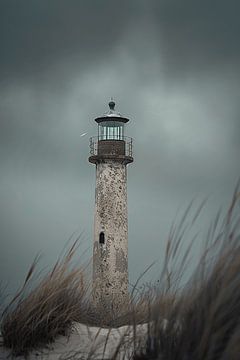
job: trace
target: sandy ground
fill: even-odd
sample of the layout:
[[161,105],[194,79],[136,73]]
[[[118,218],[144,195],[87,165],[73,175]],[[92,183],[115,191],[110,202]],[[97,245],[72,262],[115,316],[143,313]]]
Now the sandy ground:
[[[60,337],[47,349],[32,352],[27,359],[32,360],[38,359],[49,360],[80,359],[82,360],[90,358],[95,359],[110,359],[114,353],[119,344],[122,344],[117,359],[129,359],[133,350],[133,328],[129,326],[124,326],[119,328],[107,329],[105,328],[91,327],[78,323],[74,323],[72,334],[68,337]],[[146,336],[148,331],[148,324],[143,324],[141,325],[137,325],[136,330],[136,338],[138,342],[145,343]],[[1,346],[0,355],[1,360],[9,359],[9,352]],[[22,357],[17,357],[18,360],[25,359]]]

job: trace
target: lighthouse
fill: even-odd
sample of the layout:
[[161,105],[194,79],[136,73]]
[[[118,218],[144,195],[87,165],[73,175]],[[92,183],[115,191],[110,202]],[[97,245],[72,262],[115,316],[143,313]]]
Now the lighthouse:
[[93,278],[92,285],[93,305],[100,311],[117,313],[126,307],[128,303],[128,225],[127,202],[127,165],[133,162],[132,147],[132,139],[125,136],[125,127],[129,119],[123,116],[115,110],[115,103],[112,99],[109,103],[109,111],[102,116],[96,118],[95,120],[98,125],[98,136],[90,138],[90,153],[89,162],[95,164],[96,168],[95,204],[94,219],[93,267]]

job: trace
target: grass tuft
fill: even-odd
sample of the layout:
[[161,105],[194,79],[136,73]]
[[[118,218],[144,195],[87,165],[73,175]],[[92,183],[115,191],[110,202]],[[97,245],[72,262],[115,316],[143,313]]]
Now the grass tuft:
[[68,334],[74,321],[79,321],[84,322],[89,321],[90,317],[89,308],[86,299],[88,287],[84,279],[84,273],[82,269],[72,266],[71,262],[77,247],[77,241],[67,253],[62,260],[58,260],[53,269],[49,271],[35,288],[26,295],[26,289],[35,271],[38,259],[37,257],[31,266],[21,289],[14,297],[2,313],[1,329],[3,340],[3,345],[12,350],[13,355],[26,355],[34,349],[45,346],[55,340],[57,336]]
[[[155,297],[155,301],[150,303],[151,313],[149,320],[151,324],[145,345],[135,351],[134,360],[147,359],[158,359],[171,360],[175,359],[214,360],[223,360],[227,359],[236,360],[240,359],[240,228],[239,203],[239,185],[238,183],[226,215],[220,224],[220,217],[218,213],[211,226],[207,240],[207,245],[194,272],[187,283],[181,288],[175,281],[177,274],[182,274],[183,264],[188,256],[184,257],[178,268],[172,274],[168,267],[169,261],[174,252],[177,240],[170,237],[166,252],[166,260],[162,275],[163,286],[162,293]],[[165,319],[164,326],[161,319]],[[166,306],[163,304],[167,298]]]

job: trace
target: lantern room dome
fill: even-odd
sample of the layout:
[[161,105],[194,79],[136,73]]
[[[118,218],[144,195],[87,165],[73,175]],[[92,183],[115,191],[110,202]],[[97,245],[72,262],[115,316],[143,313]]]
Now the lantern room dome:
[[107,121],[113,121],[115,120],[119,122],[127,123],[129,120],[129,119],[121,115],[121,113],[120,113],[115,110],[115,103],[112,98],[108,104],[109,106],[109,110],[101,116],[96,118],[95,120],[98,124],[99,123]]

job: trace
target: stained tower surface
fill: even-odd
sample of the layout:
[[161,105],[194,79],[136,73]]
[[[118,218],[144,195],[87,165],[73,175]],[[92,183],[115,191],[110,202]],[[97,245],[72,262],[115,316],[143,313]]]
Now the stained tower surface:
[[90,139],[90,153],[89,161],[96,165],[95,211],[94,218],[93,270],[93,303],[98,310],[114,311],[118,312],[128,304],[128,226],[127,203],[127,164],[133,162],[132,151],[132,139],[124,135],[125,125],[129,120],[115,110],[115,103],[111,100],[109,103],[110,110],[102,116],[95,119],[98,124],[98,136],[94,137]]

